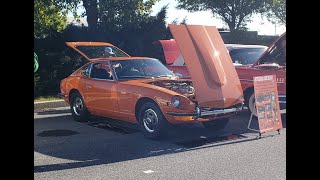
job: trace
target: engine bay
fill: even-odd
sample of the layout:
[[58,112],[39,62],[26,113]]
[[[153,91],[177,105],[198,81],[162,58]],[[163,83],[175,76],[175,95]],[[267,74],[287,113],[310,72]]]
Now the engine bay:
[[168,80],[161,80],[163,81],[158,81],[150,82],[149,84],[155,85],[161,87],[174,91],[185,96],[189,98],[194,99],[195,90],[193,85],[191,81],[180,81],[174,80],[176,81]]

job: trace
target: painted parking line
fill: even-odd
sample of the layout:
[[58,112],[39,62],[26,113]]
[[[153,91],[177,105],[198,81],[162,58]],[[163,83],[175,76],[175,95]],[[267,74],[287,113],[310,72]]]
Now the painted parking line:
[[150,174],[154,172],[155,171],[149,170],[145,170],[147,171],[142,171],[146,174]]

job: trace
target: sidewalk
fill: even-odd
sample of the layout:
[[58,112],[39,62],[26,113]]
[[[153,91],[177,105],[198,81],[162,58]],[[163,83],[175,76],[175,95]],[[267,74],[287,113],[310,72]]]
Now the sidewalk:
[[63,107],[70,106],[63,100],[51,100],[53,101],[48,101],[34,102],[34,110],[46,109],[51,108]]

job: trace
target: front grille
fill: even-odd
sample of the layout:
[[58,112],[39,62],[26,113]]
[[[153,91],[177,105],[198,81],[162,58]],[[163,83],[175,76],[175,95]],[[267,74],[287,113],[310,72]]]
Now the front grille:
[[222,110],[236,108],[241,108],[243,105],[243,103],[240,103],[232,106],[230,106],[226,108],[202,108],[203,110],[207,110],[211,111],[216,110]]

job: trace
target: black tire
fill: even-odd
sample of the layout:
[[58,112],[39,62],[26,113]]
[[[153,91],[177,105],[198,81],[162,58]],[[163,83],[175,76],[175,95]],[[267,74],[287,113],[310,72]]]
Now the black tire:
[[225,128],[229,121],[229,118],[221,118],[223,119],[219,119],[203,122],[201,123],[203,124],[205,128],[216,131],[221,130]]
[[71,94],[70,102],[70,107],[72,114],[73,117],[75,121],[80,121],[78,122],[87,121],[89,118],[90,113],[88,111],[86,107],[83,99],[80,93],[76,92]]
[[158,139],[162,137],[166,134],[168,130],[169,124],[165,117],[163,115],[160,109],[155,103],[151,102],[145,102],[140,108],[138,114],[138,122],[139,126],[143,133],[146,138],[151,139]]

